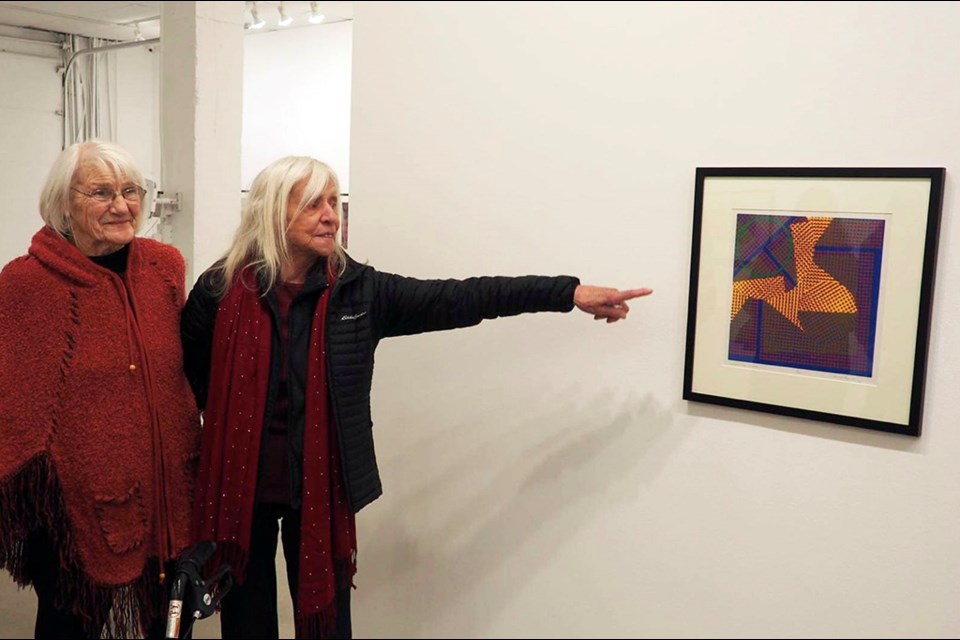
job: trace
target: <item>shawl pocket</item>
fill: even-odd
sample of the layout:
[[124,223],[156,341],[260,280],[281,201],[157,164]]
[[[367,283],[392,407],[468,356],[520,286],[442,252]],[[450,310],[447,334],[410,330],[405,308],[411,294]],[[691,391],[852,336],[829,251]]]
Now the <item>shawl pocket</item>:
[[136,482],[126,493],[117,496],[95,495],[95,508],[101,532],[109,547],[115,554],[122,555],[138,547],[144,542],[148,529],[148,525],[141,490],[140,483]]

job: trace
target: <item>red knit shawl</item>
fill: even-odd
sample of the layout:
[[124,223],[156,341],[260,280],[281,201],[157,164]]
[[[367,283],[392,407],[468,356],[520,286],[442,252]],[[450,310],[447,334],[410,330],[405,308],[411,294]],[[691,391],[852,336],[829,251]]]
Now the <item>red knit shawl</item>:
[[[217,541],[219,547],[211,567],[227,561],[239,583],[244,579],[250,541],[260,447],[268,389],[272,346],[270,313],[254,282],[250,268],[237,278],[219,305],[213,337],[209,390],[205,413],[197,497],[194,515],[196,539]],[[321,295],[314,313],[308,358],[308,386],[305,401],[303,488],[298,594],[294,594],[297,637],[326,637],[335,627],[335,590],[349,586],[354,573],[356,544],[354,516],[348,504],[342,481],[336,431],[329,409],[324,332],[330,286]]]
[[[31,530],[45,529],[59,554],[58,597],[63,606],[81,615],[112,606],[115,620],[107,634],[136,638],[159,612],[160,602],[156,557],[167,559],[189,544],[190,499],[199,449],[200,429],[198,413],[184,373],[179,334],[179,315],[184,299],[184,261],[176,248],[139,237],[131,243],[124,279],[94,263],[54,231],[46,227],[34,235],[28,254],[9,263],[0,275],[0,457],[0,567],[8,569],[20,585],[29,585],[24,541]],[[157,505],[166,505],[163,519]],[[169,536],[160,527],[165,518]]]

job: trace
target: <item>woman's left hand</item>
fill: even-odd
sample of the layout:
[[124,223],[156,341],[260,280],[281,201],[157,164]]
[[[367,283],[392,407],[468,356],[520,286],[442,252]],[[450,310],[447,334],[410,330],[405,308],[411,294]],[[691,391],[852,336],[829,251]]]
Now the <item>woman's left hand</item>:
[[654,291],[649,288],[642,288],[627,290],[620,290],[613,288],[584,285],[578,285],[574,294],[574,303],[580,310],[593,315],[596,320],[606,319],[607,323],[612,323],[627,317],[630,308],[625,301],[649,295]]

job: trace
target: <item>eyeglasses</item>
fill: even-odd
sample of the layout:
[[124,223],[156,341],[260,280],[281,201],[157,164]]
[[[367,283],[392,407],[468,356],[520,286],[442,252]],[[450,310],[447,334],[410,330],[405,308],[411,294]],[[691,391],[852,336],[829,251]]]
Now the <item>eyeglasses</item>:
[[71,187],[72,190],[102,203],[112,203],[119,194],[123,199],[129,203],[139,203],[144,195],[145,191],[141,186],[130,186],[124,188],[118,192],[110,188],[98,188],[90,192],[84,191]]

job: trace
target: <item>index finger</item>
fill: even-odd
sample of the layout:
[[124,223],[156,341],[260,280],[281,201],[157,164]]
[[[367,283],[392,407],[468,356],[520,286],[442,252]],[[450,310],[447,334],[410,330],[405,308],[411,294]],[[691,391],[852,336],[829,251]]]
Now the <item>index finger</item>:
[[645,296],[652,294],[653,290],[650,288],[637,288],[639,289],[634,289],[619,291],[615,297],[621,302],[632,299]]

